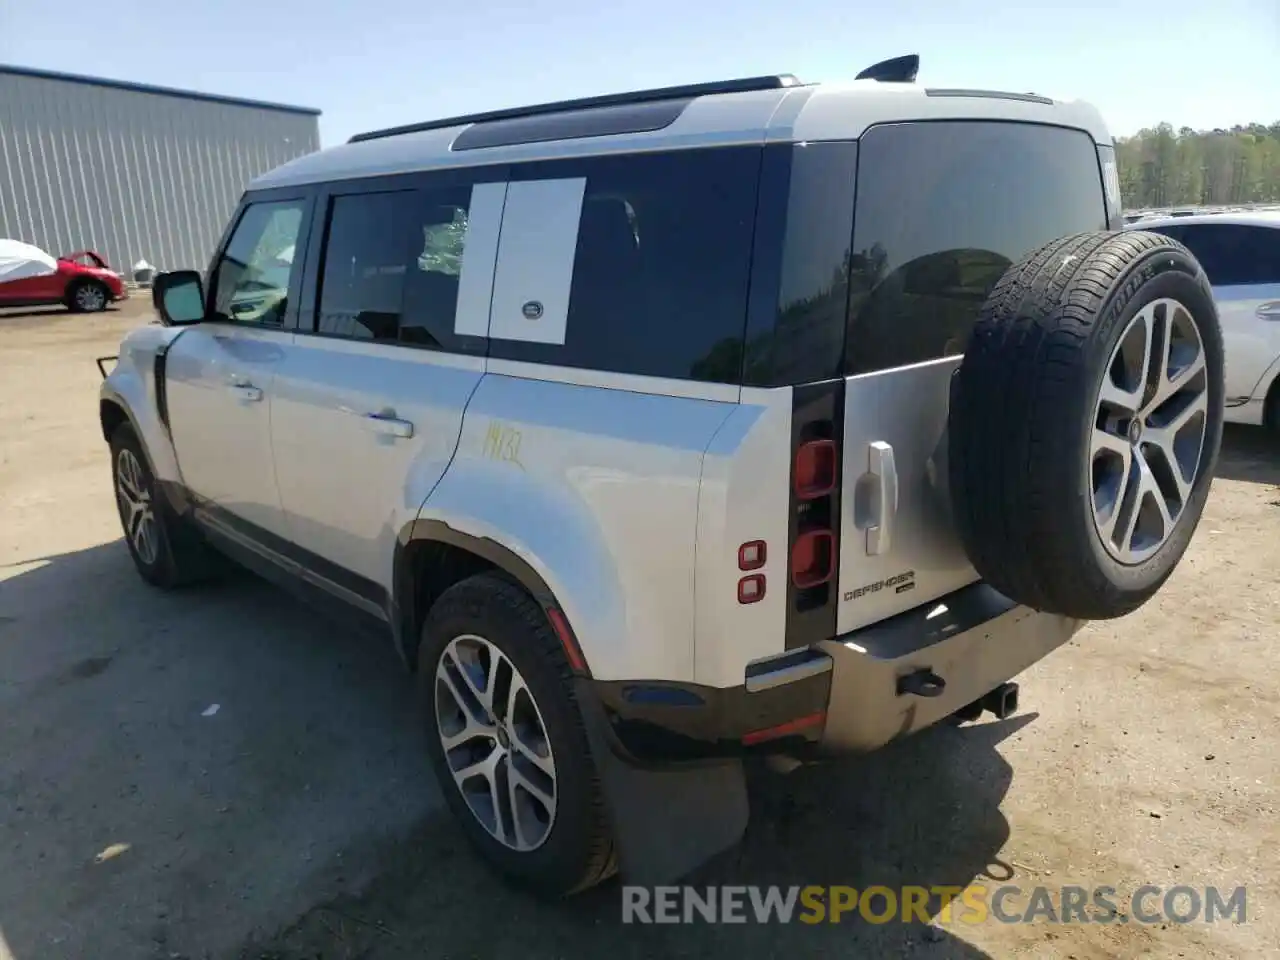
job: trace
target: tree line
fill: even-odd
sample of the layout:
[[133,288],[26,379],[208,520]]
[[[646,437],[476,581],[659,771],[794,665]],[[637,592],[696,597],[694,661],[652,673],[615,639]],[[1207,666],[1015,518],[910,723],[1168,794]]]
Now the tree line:
[[1257,123],[1199,132],[1186,126],[1176,130],[1166,122],[1116,141],[1117,161],[1125,210],[1194,205],[1221,205],[1280,202],[1280,121],[1267,125]]

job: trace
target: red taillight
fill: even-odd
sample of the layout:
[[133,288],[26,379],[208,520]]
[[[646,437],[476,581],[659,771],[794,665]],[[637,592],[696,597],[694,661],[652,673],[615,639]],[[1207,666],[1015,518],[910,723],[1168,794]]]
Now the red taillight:
[[741,571],[749,571],[759,569],[765,565],[767,558],[767,544],[761,540],[745,542],[738,549],[738,566]]
[[808,531],[797,535],[791,551],[791,574],[794,585],[799,589],[808,589],[826,583],[832,576],[835,564],[835,538],[830,530],[822,529]]
[[737,599],[740,604],[749,604],[758,602],[764,598],[766,591],[766,580],[764,574],[752,574],[741,578],[738,582],[737,589]]
[[828,439],[806,441],[796,449],[793,473],[794,491],[799,500],[808,501],[830,494],[835,487],[837,476],[837,464],[836,447],[833,441]]

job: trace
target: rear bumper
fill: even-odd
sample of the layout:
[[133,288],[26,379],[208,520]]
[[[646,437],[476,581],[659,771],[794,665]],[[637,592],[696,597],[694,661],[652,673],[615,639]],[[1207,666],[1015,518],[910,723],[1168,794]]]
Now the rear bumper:
[[1083,621],[1038,612],[1012,602],[985,584],[974,584],[930,604],[858,631],[749,666],[743,686],[723,689],[650,681],[596,683],[615,749],[632,761],[657,763],[764,752],[786,753],[800,756],[868,752],[934,724],[972,704],[1073,637]]
[[1016,604],[980,583],[960,591],[925,609],[913,611],[852,635],[821,643],[818,648],[832,660],[831,692],[819,747],[827,753],[867,752],[939,722],[986,695],[1069,640],[1082,627],[1082,621],[1038,612]]

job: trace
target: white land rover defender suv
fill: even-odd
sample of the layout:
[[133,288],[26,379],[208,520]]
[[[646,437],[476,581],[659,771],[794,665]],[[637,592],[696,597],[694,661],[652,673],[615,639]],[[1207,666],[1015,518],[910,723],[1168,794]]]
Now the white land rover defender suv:
[[477,849],[508,876],[557,896],[592,885],[619,868],[637,883],[664,882],[736,842],[747,820],[742,758],[756,751],[798,757],[871,750],[941,720],[1015,708],[1013,677],[1069,639],[1086,619],[1122,616],[1150,599],[1178,563],[1203,511],[1220,443],[1224,368],[1218,317],[1199,263],[1175,240],[1122,227],[1112,141],[1094,108],[1040,96],[917,86],[914,58],[900,58],[836,87],[768,77],[654,90],[430,122],[372,133],[286,164],[250,185],[206,274],[169,272],[154,287],[160,322],[129,333],[99,399],[126,542],[141,576],[161,588],[185,584],[210,572],[216,552],[381,623],[421,687],[428,754],[452,809]]

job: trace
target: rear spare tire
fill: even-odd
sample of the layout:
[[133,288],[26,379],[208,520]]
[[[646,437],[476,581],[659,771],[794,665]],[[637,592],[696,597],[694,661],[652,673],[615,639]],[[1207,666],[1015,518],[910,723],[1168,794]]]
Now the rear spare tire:
[[1006,271],[983,306],[953,385],[948,428],[949,476],[958,533],[976,570],[993,588],[1034,609],[1085,619],[1110,619],[1134,611],[1156,592],[1179,562],[1201,517],[1220,447],[1224,393],[1222,337],[1207,279],[1194,257],[1174,240],[1149,232],[1079,234],[1046,245]]

